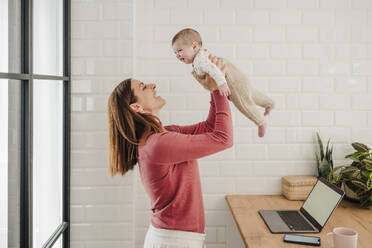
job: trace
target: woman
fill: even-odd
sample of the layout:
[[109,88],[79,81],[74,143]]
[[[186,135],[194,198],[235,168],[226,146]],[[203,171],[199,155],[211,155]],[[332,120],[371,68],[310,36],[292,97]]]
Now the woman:
[[[219,94],[216,83],[208,75],[204,80],[200,79],[199,82],[212,91],[209,115],[206,121],[191,126],[162,126],[159,117],[159,113],[166,101],[155,93],[156,86],[152,84],[146,84],[134,79],[127,79],[120,83],[114,90],[110,96],[108,105],[110,152],[110,172],[112,176],[118,173],[124,174],[138,163],[141,177],[145,189],[151,200],[151,208],[152,212],[151,223],[145,239],[144,248],[156,248],[179,247],[200,248],[204,247],[205,236],[204,232],[205,220],[199,172],[196,159],[224,150],[232,146],[233,140],[231,113],[227,98]],[[225,67],[220,64],[215,57],[209,57],[225,74]]]

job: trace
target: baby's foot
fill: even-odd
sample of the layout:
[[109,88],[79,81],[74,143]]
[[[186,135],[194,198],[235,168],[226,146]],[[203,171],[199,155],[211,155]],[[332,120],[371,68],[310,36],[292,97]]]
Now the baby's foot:
[[268,115],[270,113],[271,109],[269,108],[265,108],[264,116]]
[[260,138],[264,137],[266,131],[267,125],[267,121],[265,120],[262,125],[261,124],[258,128],[258,135]]

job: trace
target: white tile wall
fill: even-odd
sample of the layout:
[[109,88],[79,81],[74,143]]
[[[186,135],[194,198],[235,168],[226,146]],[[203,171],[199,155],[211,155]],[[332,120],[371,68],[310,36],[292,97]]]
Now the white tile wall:
[[180,64],[173,55],[170,42],[176,32],[185,27],[192,27],[200,31],[205,46],[215,53],[232,61],[248,75],[253,85],[276,100],[276,108],[270,115],[267,135],[263,139],[257,138],[257,128],[233,107],[235,146],[229,150],[199,160],[207,225],[206,230],[208,247],[224,248],[243,247],[238,231],[224,199],[225,194],[241,193],[248,194],[277,194],[281,192],[281,176],[291,174],[315,174],[315,131],[319,131],[324,140],[330,138],[335,148],[334,157],[337,162],[341,163],[345,154],[351,152],[349,142],[358,141],[372,145],[372,1],[364,0],[147,0],[72,0],[72,9],[72,209],[71,247],[79,248],[124,247],[141,248],[150,217],[149,202],[136,169],[123,177],[109,178],[107,167],[108,158],[106,113],[108,96],[117,83],[126,78],[134,76],[148,83],[156,82],[158,91],[168,100],[160,119],[166,124],[171,123],[183,125],[198,122],[207,116],[209,103],[208,94],[190,75],[190,66]]

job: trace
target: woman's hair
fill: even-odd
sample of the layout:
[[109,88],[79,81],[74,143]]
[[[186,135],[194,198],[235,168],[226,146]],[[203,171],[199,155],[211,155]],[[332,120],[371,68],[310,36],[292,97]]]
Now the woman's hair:
[[137,162],[138,145],[142,145],[151,134],[161,132],[161,125],[160,121],[157,117],[150,114],[138,113],[132,110],[131,106],[129,105],[138,101],[131,88],[131,83],[132,79],[127,79],[118,84],[111,94],[108,101],[108,120],[109,142],[109,167],[110,175],[113,176],[118,173],[125,174],[128,170],[132,170]]

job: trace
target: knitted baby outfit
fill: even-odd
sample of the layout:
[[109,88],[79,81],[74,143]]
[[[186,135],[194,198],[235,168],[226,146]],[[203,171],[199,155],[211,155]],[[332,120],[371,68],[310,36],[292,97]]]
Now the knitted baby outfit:
[[275,104],[273,100],[256,89],[252,87],[247,77],[235,66],[230,62],[223,58],[219,58],[226,66],[226,71],[225,78],[219,68],[208,59],[209,53],[206,49],[200,49],[193,62],[193,68],[192,75],[196,78],[203,78],[207,72],[216,82],[218,86],[219,86],[227,82],[229,88],[231,92],[229,98],[240,112],[255,123],[258,127],[264,123],[264,117],[257,107],[257,105],[269,110],[273,109]]

